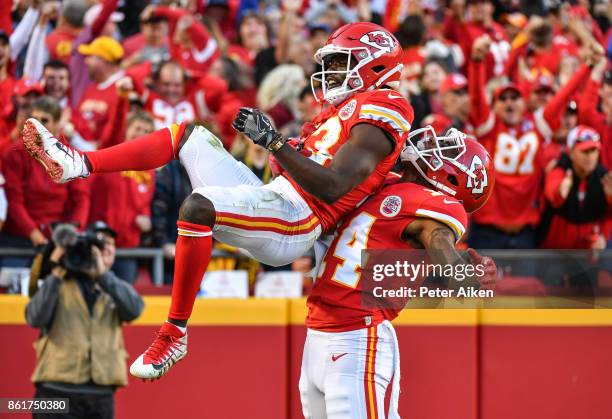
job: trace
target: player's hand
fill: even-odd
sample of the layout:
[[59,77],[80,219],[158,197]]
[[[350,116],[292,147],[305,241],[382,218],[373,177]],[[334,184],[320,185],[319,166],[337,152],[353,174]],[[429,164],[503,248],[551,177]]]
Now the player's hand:
[[468,248],[467,251],[471,259],[471,263],[474,265],[482,265],[483,267],[484,275],[478,276],[478,280],[480,285],[480,289],[489,290],[494,290],[496,286],[497,276],[497,267],[493,259],[490,257],[483,256],[479,254],[472,248]]
[[565,173],[565,175],[561,182],[559,186],[559,192],[560,196],[564,199],[567,199],[568,196],[573,184],[573,174],[571,169],[567,169]]
[[277,134],[276,130],[274,129],[270,120],[259,110],[251,108],[242,107],[235,119],[232,126],[239,132],[242,133],[255,143],[267,149],[274,139]]

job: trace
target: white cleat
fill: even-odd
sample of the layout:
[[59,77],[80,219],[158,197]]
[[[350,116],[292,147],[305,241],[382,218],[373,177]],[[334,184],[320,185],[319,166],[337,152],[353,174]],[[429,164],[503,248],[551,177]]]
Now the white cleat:
[[157,333],[156,338],[146,351],[135,360],[130,367],[130,374],[136,377],[146,380],[150,380],[157,379],[164,375],[174,364],[186,356],[187,352],[187,334],[182,332],[173,324],[166,322]]
[[29,118],[24,124],[23,133],[23,139],[24,145],[29,154],[34,158],[42,165],[53,180],[57,183],[64,183],[77,178],[84,178],[88,177],[90,173],[85,162],[84,157],[79,152],[57,140],[39,121],[33,118]]

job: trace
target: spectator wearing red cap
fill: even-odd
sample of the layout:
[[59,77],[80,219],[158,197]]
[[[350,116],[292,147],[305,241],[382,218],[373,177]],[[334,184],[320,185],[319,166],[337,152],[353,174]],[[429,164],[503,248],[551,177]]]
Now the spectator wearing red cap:
[[469,122],[470,110],[470,98],[468,92],[468,81],[461,73],[451,73],[446,76],[440,87],[440,92],[443,114],[452,121],[447,128],[452,127],[456,128],[463,132],[470,133],[474,130]]
[[4,120],[8,133],[0,138],[0,157],[11,145],[19,140],[22,126],[26,119],[29,117],[32,110],[32,103],[43,94],[44,89],[40,83],[30,79],[23,78],[16,81],[13,87],[12,97],[6,106],[12,111]]
[[541,189],[543,170],[541,158],[542,145],[547,134],[551,132],[550,127],[558,122],[549,117],[551,104],[533,114],[526,111],[526,104],[520,90],[515,84],[509,83],[502,85],[495,90],[492,107],[487,104],[484,90],[485,70],[483,60],[489,48],[490,40],[485,35],[475,42],[469,66],[469,87],[471,103],[471,119],[475,128],[475,136],[487,148],[493,159],[496,172],[496,184],[495,189],[487,204],[471,217],[473,222],[469,240],[471,246],[477,248],[534,248],[536,244],[535,227],[539,223],[541,207]]
[[[593,127],[601,136],[602,146],[602,162],[607,167],[612,167],[612,71],[605,69],[608,65],[608,61],[605,56],[601,56],[591,72],[591,75],[581,96],[578,105],[580,123]],[[598,109],[601,104],[601,111]]]
[[[18,142],[7,151],[3,160],[3,167],[6,180],[6,190],[9,203],[7,220],[4,230],[5,234],[2,239],[7,244],[18,246],[35,246],[46,243],[51,235],[51,224],[60,221],[73,222],[82,227],[86,224],[89,207],[89,191],[88,182],[81,180],[65,184],[56,184],[48,176],[43,167],[35,163],[25,149],[22,143]],[[54,99],[47,96],[37,99],[32,105],[31,116],[42,122],[55,136],[59,136],[60,107]]]
[[598,163],[601,146],[600,135],[590,127],[580,125],[571,130],[567,137],[567,145],[568,153],[562,155],[554,169],[546,176],[545,187],[545,195],[547,203],[547,209],[543,217],[541,229],[546,233],[540,247],[563,249],[604,249],[610,232],[610,217],[612,213],[612,175],[605,166]]

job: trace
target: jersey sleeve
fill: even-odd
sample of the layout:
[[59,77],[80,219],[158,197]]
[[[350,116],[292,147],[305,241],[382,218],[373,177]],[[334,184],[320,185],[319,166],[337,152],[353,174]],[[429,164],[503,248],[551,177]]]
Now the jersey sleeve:
[[453,198],[443,195],[437,195],[429,198],[421,202],[414,213],[417,217],[433,219],[449,227],[454,234],[457,242],[461,239],[467,229],[468,219],[465,210],[460,202]]
[[[382,129],[389,134],[397,141],[404,137],[410,130],[414,117],[413,109],[409,102],[401,95],[397,92],[391,90],[383,89],[369,93],[363,98],[358,98],[358,108],[351,120],[349,124],[350,127],[360,123],[367,123],[375,125]],[[342,119],[342,108],[339,114]]]

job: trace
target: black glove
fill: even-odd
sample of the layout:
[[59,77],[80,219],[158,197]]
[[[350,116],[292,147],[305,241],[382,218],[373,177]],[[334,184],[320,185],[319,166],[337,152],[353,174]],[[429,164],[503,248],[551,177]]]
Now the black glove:
[[270,121],[262,112],[256,109],[243,107],[240,110],[233,123],[233,128],[244,134],[255,143],[265,148],[268,148],[275,138],[277,134]]

